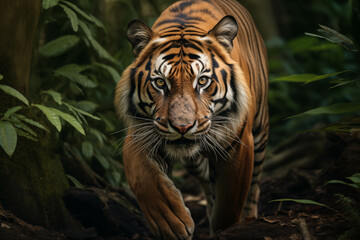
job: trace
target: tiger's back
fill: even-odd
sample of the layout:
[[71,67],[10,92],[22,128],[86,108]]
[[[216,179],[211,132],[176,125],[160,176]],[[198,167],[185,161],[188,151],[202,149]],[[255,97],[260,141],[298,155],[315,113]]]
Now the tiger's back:
[[124,145],[123,154],[125,172],[129,183],[154,233],[165,239],[190,239],[194,228],[191,217],[178,191],[169,178],[174,160],[182,162],[186,167],[201,183],[207,196],[208,209],[212,231],[221,230],[239,221],[241,216],[257,216],[257,203],[259,196],[259,181],[268,134],[267,77],[267,60],[264,44],[247,10],[234,0],[185,0],[177,2],[165,10],[150,29],[138,20],[129,24],[128,37],[133,46],[133,51],[136,57],[133,63],[125,70],[116,90],[115,105],[117,112],[125,121],[129,127],[128,135]]

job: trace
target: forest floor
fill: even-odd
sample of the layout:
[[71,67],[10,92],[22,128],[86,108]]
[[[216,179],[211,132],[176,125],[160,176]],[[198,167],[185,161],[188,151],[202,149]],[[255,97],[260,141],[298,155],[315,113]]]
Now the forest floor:
[[[354,200],[352,209],[359,210],[359,194],[350,187],[340,184],[325,184],[328,180],[341,179],[360,171],[360,134],[301,134],[289,140],[272,150],[268,162],[264,168],[264,175],[261,185],[261,195],[259,205],[259,219],[246,219],[243,223],[236,224],[224,231],[216,233],[209,237],[209,223],[206,217],[206,202],[197,183],[181,169],[175,172],[174,177],[184,196],[184,201],[190,209],[196,225],[194,239],[206,240],[219,239],[265,240],[300,239],[310,240],[319,239],[329,240],[337,239],[351,228],[352,221],[342,202],[340,194]],[[82,189],[70,188],[64,199],[69,211],[77,220],[81,226],[65,231],[56,231],[33,225],[27,223],[0,207],[0,239],[9,240],[22,239],[27,240],[37,239],[41,240],[66,239],[122,240],[129,239],[154,239],[148,229],[146,223],[130,193],[126,190],[107,190],[95,188],[88,188]],[[311,200],[325,204],[331,208],[310,204],[302,204],[294,202],[270,202],[280,198],[303,199]],[[358,236],[342,239],[359,239]]]

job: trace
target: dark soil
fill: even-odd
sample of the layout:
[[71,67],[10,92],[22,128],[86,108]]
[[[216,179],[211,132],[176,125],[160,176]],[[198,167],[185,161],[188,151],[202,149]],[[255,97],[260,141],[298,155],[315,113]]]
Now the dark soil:
[[[224,231],[216,233],[209,237],[209,223],[206,217],[206,207],[204,197],[195,181],[182,170],[174,173],[175,179],[186,179],[177,185],[183,192],[186,205],[190,208],[196,227],[194,239],[227,239],[258,240],[284,239],[328,240],[337,239],[350,229],[352,221],[349,214],[340,200],[339,193],[353,200],[353,209],[360,210],[359,202],[359,192],[350,187],[340,184],[325,184],[327,180],[336,179],[344,180],[348,176],[360,171],[360,134],[302,134],[272,150],[267,164],[264,168],[264,176],[261,186],[262,191],[259,206],[259,219],[246,219],[243,223],[236,224]],[[64,200],[69,211],[82,227],[61,231],[56,231],[38,226],[34,226],[23,221],[4,209],[0,205],[0,239],[8,240],[27,239],[51,240],[56,239],[94,239],[98,240],[153,239],[145,220],[138,208],[137,204],[130,192],[124,189],[120,190],[107,190],[93,187],[83,189],[73,188],[69,189]],[[280,198],[307,199],[325,204],[334,210],[322,206],[292,202],[270,202]],[[360,239],[355,230],[351,236],[343,239]]]

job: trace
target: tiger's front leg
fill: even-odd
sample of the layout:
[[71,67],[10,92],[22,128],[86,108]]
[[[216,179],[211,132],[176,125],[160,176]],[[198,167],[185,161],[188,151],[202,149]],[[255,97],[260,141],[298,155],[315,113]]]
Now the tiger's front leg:
[[215,194],[214,205],[211,216],[211,229],[213,233],[219,230],[223,230],[236,223],[240,222],[243,209],[250,187],[252,177],[254,154],[253,139],[252,134],[245,130],[244,136],[241,143],[238,143],[230,153],[232,157],[225,161],[219,161],[213,164],[215,168],[214,170],[215,174],[214,178],[215,181],[213,186]]
[[154,235],[162,239],[172,240],[173,239],[192,239],[192,235],[194,231],[194,223],[190,213],[189,209],[185,207],[184,202],[180,193],[169,178],[160,168],[156,162],[148,158],[146,154],[142,152],[137,152],[131,149],[130,142],[132,138],[127,136],[124,146],[123,153],[123,159],[126,177],[129,184],[136,197],[139,204],[147,220]]

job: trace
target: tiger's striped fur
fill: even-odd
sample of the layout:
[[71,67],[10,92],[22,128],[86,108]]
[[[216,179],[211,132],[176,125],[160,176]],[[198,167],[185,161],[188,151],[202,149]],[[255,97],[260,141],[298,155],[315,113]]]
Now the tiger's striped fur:
[[175,3],[163,12],[151,29],[138,20],[129,24],[128,37],[136,57],[133,63],[125,70],[121,79],[116,88],[115,101],[116,111],[129,127],[123,150],[124,168],[129,185],[135,194],[154,234],[164,239],[191,239],[195,227],[189,211],[185,206],[181,195],[170,179],[173,164],[177,161],[182,162],[191,174],[197,177],[204,188],[208,202],[208,212],[211,222],[212,231],[222,230],[248,216],[257,216],[257,203],[259,196],[259,181],[268,135],[267,74],[267,58],[263,42],[248,12],[234,0],[183,0]]

